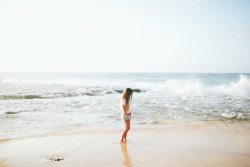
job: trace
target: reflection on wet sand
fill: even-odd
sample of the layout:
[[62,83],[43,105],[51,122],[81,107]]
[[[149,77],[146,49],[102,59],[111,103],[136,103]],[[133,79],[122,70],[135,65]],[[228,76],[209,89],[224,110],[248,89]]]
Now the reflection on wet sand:
[[127,147],[126,143],[121,142],[120,145],[121,143],[121,149],[124,155],[124,159],[122,165],[120,166],[132,167],[133,166],[133,162],[132,164],[129,156],[127,152]]

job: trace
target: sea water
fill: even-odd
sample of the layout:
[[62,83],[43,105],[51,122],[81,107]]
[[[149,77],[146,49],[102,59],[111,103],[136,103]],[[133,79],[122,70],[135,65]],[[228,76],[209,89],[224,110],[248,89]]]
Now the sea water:
[[219,74],[215,73],[211,74],[207,73],[198,74],[194,73],[93,73],[0,73],[0,139],[17,138],[21,137],[61,133],[90,132],[103,131],[107,132],[121,129],[123,125],[121,118],[120,100],[123,90],[128,87],[132,88],[134,91],[131,109],[132,113],[132,119],[131,126],[134,128],[150,128],[165,127],[197,125],[205,123],[211,124],[218,123],[230,124],[231,122],[250,124],[250,74]]

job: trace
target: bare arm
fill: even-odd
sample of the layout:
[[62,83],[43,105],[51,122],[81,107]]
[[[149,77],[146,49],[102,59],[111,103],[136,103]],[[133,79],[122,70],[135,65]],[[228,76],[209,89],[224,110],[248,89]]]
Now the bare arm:
[[126,117],[128,116],[126,110],[126,106],[124,105],[122,105],[122,108],[124,113]]
[[124,113],[126,117],[126,121],[130,121],[129,120],[126,110],[126,106],[124,105],[122,105],[122,108]]

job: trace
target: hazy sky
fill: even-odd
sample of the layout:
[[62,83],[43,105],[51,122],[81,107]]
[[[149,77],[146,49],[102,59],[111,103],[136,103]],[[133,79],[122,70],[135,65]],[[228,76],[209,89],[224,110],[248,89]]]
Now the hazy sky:
[[250,72],[250,0],[244,0],[0,0],[0,72],[241,72]]

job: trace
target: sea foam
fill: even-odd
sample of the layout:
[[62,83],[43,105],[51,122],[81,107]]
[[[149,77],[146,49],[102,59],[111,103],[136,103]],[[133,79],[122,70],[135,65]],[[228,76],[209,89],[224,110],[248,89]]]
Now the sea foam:
[[214,85],[213,86],[209,85],[205,85],[199,78],[195,78],[182,80],[167,80],[165,83],[153,88],[151,87],[153,91],[161,92],[165,92],[167,94],[172,95],[176,95],[180,96],[183,95],[188,96],[192,95],[199,96],[222,96],[243,97],[250,97],[250,78],[248,78],[244,75],[240,75],[238,81],[229,83],[228,84]]

